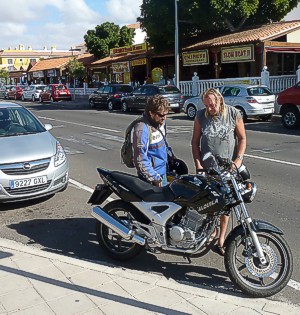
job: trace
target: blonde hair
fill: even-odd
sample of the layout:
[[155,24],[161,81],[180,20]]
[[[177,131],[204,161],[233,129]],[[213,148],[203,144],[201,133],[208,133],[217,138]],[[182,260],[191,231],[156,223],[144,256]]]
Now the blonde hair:
[[[225,116],[226,114],[225,102],[223,97],[219,90],[214,88],[210,88],[202,94],[202,101],[204,101],[204,98],[208,97],[210,95],[214,95],[216,99],[220,102],[220,112],[221,116]],[[206,117],[210,116],[210,115],[207,109],[206,110],[205,115]]]

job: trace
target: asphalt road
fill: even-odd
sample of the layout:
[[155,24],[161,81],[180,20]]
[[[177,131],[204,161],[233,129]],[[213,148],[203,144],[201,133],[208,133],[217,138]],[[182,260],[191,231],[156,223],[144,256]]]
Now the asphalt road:
[[[51,251],[67,255],[73,255],[82,259],[95,260],[105,264],[115,264],[115,262],[106,257],[98,247],[95,234],[95,221],[90,215],[90,207],[87,202],[93,188],[99,180],[96,168],[100,166],[105,168],[126,171],[134,174],[134,170],[128,169],[120,163],[120,149],[126,127],[139,113],[126,113],[91,110],[83,104],[79,105],[73,103],[33,104],[28,102],[23,104],[29,108],[45,123],[51,123],[54,127],[52,132],[63,144],[67,152],[70,163],[70,176],[72,180],[65,192],[56,194],[54,197],[33,202],[5,205],[1,205],[0,221],[1,227],[0,236]],[[257,197],[248,209],[252,217],[268,221],[282,229],[293,253],[294,259],[294,271],[292,277],[299,289],[288,287],[271,299],[299,303],[300,276],[299,265],[300,259],[299,228],[300,208],[299,204],[300,152],[300,130],[288,131],[282,127],[278,118],[270,122],[252,121],[246,124],[247,136],[247,152],[245,163],[251,171],[252,178],[258,185]],[[191,265],[180,256],[162,254],[158,255],[144,253],[131,262],[123,263],[123,267],[159,273],[176,280],[213,288],[234,289],[226,274],[222,258],[211,250],[203,257],[194,258]],[[177,156],[185,160],[192,171],[194,171],[190,144],[193,123],[182,113],[168,116],[168,139]]]

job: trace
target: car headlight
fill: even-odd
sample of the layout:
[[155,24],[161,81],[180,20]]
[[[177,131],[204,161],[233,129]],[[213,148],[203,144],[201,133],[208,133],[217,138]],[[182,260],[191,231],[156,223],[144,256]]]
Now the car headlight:
[[66,159],[66,155],[62,146],[59,142],[58,140],[56,143],[56,153],[54,159],[54,166],[57,167],[63,163],[64,163]]

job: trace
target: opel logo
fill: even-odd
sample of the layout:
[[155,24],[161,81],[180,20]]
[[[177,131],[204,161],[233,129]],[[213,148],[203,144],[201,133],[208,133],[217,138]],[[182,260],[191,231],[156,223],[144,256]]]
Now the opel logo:
[[23,169],[26,170],[30,170],[31,168],[31,167],[30,163],[27,163],[27,162],[23,164]]

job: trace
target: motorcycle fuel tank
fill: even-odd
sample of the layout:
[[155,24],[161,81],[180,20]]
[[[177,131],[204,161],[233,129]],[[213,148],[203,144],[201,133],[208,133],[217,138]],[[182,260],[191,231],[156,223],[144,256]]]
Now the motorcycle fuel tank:
[[193,206],[198,212],[203,213],[211,213],[222,210],[225,205],[225,201],[223,195],[217,182],[209,180],[204,176],[200,175],[187,175],[179,177],[172,182],[171,182],[169,186],[175,196],[175,202],[180,204],[184,206]]

